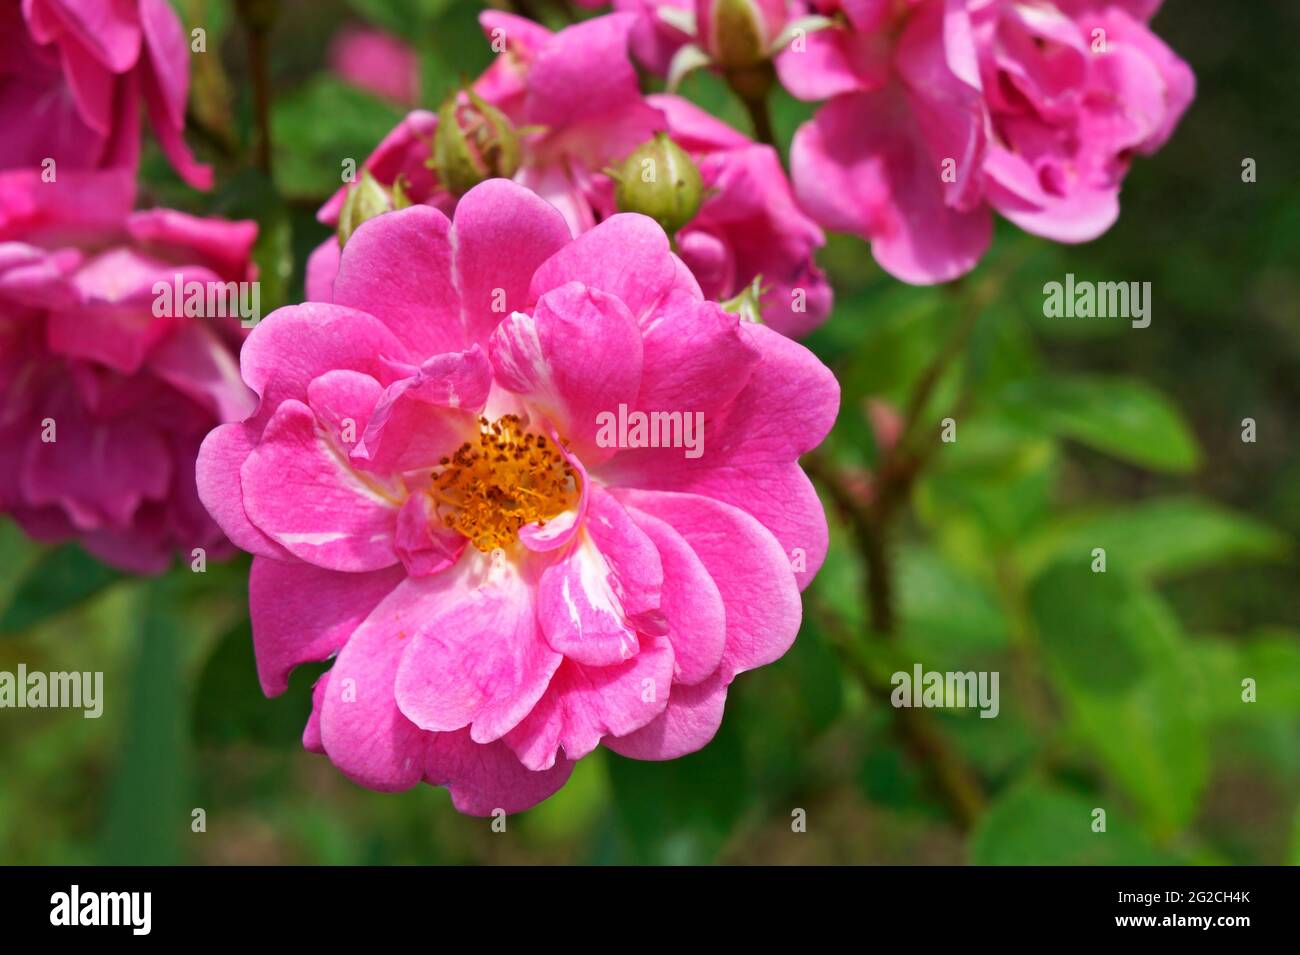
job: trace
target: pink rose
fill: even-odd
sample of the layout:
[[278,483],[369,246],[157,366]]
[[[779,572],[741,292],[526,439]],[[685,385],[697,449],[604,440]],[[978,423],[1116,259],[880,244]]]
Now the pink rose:
[[1164,144],[1193,98],[1196,83],[1191,69],[1145,26],[1160,3],[1134,0],[1058,0],[1054,7],[1010,2],[987,3],[974,16],[981,72],[993,132],[984,162],[985,188],[992,208],[1025,230],[1061,242],[1085,242],[1104,233],[1119,215],[1119,189],[1133,154],[1151,155]]
[[[491,41],[505,43],[506,50],[472,87],[476,95],[499,111],[520,134],[518,168],[506,172],[559,209],[576,236],[617,212],[614,184],[606,172],[659,132],[666,132],[699,163],[707,198],[675,237],[683,256],[710,298],[724,300],[740,294],[758,277],[763,285],[764,320],[786,335],[803,334],[828,316],[832,292],[812,257],[825,240],[818,226],[798,207],[775,150],[754,142],[676,97],[643,96],[628,56],[629,33],[636,19],[624,13],[595,18],[553,34],[538,24],[505,14],[486,12],[480,18]],[[384,187],[400,182],[404,199],[450,213],[458,199],[429,167],[439,120],[432,112],[414,111],[388,136],[362,166]],[[308,263],[307,298],[327,302],[340,253],[336,239],[321,244]],[[343,188],[319,211],[318,219],[335,226],[348,192]],[[592,76],[602,81],[593,89]]]
[[969,15],[962,0],[911,0],[901,3],[874,1],[842,4],[830,0],[817,4],[821,13],[836,16],[838,25],[807,34],[805,49],[789,48],[776,60],[781,82],[800,99],[831,99],[796,134],[791,150],[791,166],[797,195],[807,210],[826,228],[859,234],[870,241],[876,262],[897,278],[920,284],[950,280],[972,268],[989,245],[992,221],[982,193],[982,163],[986,147],[986,118]]
[[350,84],[406,106],[414,105],[419,99],[420,86],[419,67],[415,52],[403,41],[383,31],[370,28],[346,27],[335,36],[330,46],[329,57],[331,68]]
[[920,284],[950,280],[970,270],[988,247],[993,209],[1028,231],[1064,242],[1086,241],[1103,233],[1118,214],[1118,191],[1133,151],[1151,153],[1165,141],[1193,96],[1191,70],[1144,26],[1158,4],[1136,0],[1064,0],[1028,3],[1017,0],[909,0],[905,2],[818,0],[819,12],[838,17],[835,26],[808,34],[805,50],[787,49],[776,61],[781,80],[796,97],[831,100],[796,135],[790,155],[798,198],[823,226],[867,237],[879,264],[899,279]]
[[37,171],[0,172],[0,459],[0,508],[33,536],[47,541],[75,538],[100,559],[134,573],[164,571],[177,549],[187,557],[199,546],[212,558],[231,551],[228,542],[200,505],[193,476],[194,461],[203,436],[218,423],[245,417],[253,398],[239,379],[236,356],[244,333],[238,321],[187,317],[182,305],[158,310],[157,283],[246,281],[252,277],[249,253],[257,231],[254,223],[202,219],[163,209],[131,213],[133,185],[129,172],[61,173],[56,183],[43,183]]
[[[267,694],[282,692],[295,665],[335,657],[318,684],[304,742],[364,786],[392,792],[423,781],[447,787],[458,810],[474,814],[523,810],[559,789],[576,761],[602,743],[634,759],[670,759],[705,746],[720,724],[728,686],[737,674],[780,658],[796,636],[801,616],[799,592],[819,569],[828,545],[824,512],[797,460],[827,434],[838,408],[838,385],[805,348],[707,301],[652,219],[616,214],[574,240],[561,213],[534,193],[501,178],[469,190],[450,219],[427,205],[396,210],[361,223],[343,252],[331,302],[281,308],[253,330],[240,356],[244,378],[261,399],[254,415],[209,434],[198,459],[199,495],[232,540],[255,554],[249,596],[259,674]],[[677,441],[633,438],[637,414],[680,414]]]
[[166,0],[27,0],[0,5],[0,125],[7,133],[0,145],[0,168],[39,168],[51,158],[58,170],[136,168],[139,151],[139,99],[143,96],[148,117],[161,148],[183,179],[195,188],[211,188],[212,169],[196,163],[182,136],[189,84],[189,46],[180,21]]

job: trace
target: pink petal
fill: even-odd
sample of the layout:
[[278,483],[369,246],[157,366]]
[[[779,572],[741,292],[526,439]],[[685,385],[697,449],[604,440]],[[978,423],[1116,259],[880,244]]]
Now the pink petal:
[[416,492],[411,495],[399,511],[395,544],[396,550],[408,574],[413,577],[423,577],[442,572],[457,563],[468,542],[467,538],[439,521],[434,501],[428,492]]
[[150,370],[177,390],[213,412],[220,422],[241,421],[253,412],[257,399],[242,382],[234,352],[212,328],[192,323],[177,330],[150,356],[148,364]]
[[611,14],[571,25],[553,36],[539,51],[527,74],[526,122],[546,127],[548,137],[565,138],[570,146],[584,145],[578,150],[593,166],[625,154],[663,125],[661,115],[643,101],[637,74],[628,56],[628,36],[637,18],[628,14]]
[[53,38],[52,31],[40,29],[40,24],[58,23],[80,42],[88,46],[106,67],[116,73],[123,73],[134,64],[140,52],[141,36],[137,0],[108,0],[104,2],[89,0],[25,0],[24,11],[41,43]]
[[685,302],[662,310],[645,329],[643,341],[644,358],[642,382],[635,406],[642,411],[699,412],[709,417],[727,407],[744,387],[760,360],[759,352],[741,332],[739,317],[710,302]]
[[828,544],[825,513],[808,479],[798,467],[797,458],[820,444],[835,420],[839,404],[839,387],[833,375],[809,350],[765,327],[747,323],[741,327],[762,361],[733,403],[728,414],[707,419],[699,458],[689,458],[681,448],[625,450],[599,470],[600,477],[618,486],[687,491],[729,503],[757,518],[777,539],[791,561],[804,567],[795,573],[801,587],[806,586],[821,565]]
[[699,750],[713,739],[722,721],[727,693],[727,684],[718,672],[703,682],[692,686],[674,685],[671,696],[663,713],[644,727],[625,736],[604,739],[604,746],[628,758],[659,761],[677,758]]
[[388,792],[409,789],[424,776],[431,738],[401,714],[394,697],[394,685],[401,656],[409,644],[409,613],[413,602],[410,581],[400,585],[379,603],[347,641],[327,675],[329,680],[320,709],[320,740],[331,761],[350,778],[368,788]]
[[405,578],[400,566],[361,575],[325,570],[299,561],[286,562],[255,556],[249,580],[249,600],[259,680],[266,696],[278,695],[287,689],[289,673],[302,663],[325,660],[339,650],[371,613]]
[[946,206],[937,157],[932,157],[897,90],[879,92],[844,96],[831,101],[797,132],[790,153],[796,191],[805,208],[826,228],[854,232],[871,241],[874,258],[895,277],[916,284],[929,284],[951,280],[972,269],[991,239],[991,219],[985,206],[964,213]]
[[677,265],[669,249],[667,237],[657,223],[647,217],[634,214],[617,214],[604,221],[550,257],[537,271],[531,284],[530,296],[534,301],[546,292],[570,282],[577,281],[618,298],[638,320],[644,319],[676,282]]
[[520,722],[541,696],[562,658],[548,647],[538,633],[531,587],[514,564],[470,549],[453,570],[435,576],[408,580],[400,589],[406,598],[401,615],[393,623],[411,637],[397,673],[395,688],[397,703],[407,718],[423,729],[446,732],[469,726],[472,739],[480,744],[498,739]]
[[664,574],[659,554],[650,538],[633,523],[625,510],[604,490],[596,487],[591,497],[583,530],[568,553],[542,573],[539,596],[539,618],[548,644],[568,658],[595,667],[615,665],[638,653],[638,633],[663,633],[665,626],[659,606]]
[[351,236],[343,250],[332,296],[336,303],[370,313],[385,323],[417,359],[466,347],[459,296],[453,282],[451,223],[441,212],[427,206],[414,206],[366,220]]
[[415,375],[395,382],[385,390],[365,431],[364,438],[351,455],[352,461],[359,466],[378,473],[390,473],[433,467],[465,441],[478,438],[476,416],[485,404],[491,383],[491,366],[481,348],[475,345],[466,351],[433,356],[422,364]]
[[281,404],[267,425],[260,442],[241,468],[245,507],[251,522],[295,556],[326,569],[354,572],[378,570],[397,563],[393,541],[399,504],[393,491],[359,474],[347,465],[344,451],[318,428],[315,414],[306,405],[292,399]]
[[547,416],[574,450],[589,465],[609,457],[612,451],[596,444],[601,412],[617,413],[618,405],[634,402],[642,374],[642,339],[633,317],[619,300],[597,289],[573,282],[542,294],[533,315],[515,312],[499,325],[490,342],[490,354],[498,382]]
[[[736,674],[778,660],[793,643],[800,624],[801,610],[798,587],[789,560],[774,537],[759,522],[739,508],[697,495],[654,491],[620,490],[616,496],[631,509],[651,514],[672,526],[694,550],[717,585],[726,609],[727,641],[718,672],[726,685]],[[736,554],[745,554],[744,560],[736,560]]]
[[308,384],[318,376],[334,369],[349,369],[365,373],[385,384],[393,380],[392,361],[407,359],[409,351],[378,319],[370,315],[331,304],[307,303],[278,309],[255,326],[242,348],[240,358],[242,378],[262,399],[258,418],[265,418],[287,399],[306,400]]
[[374,378],[363,373],[344,369],[328,371],[312,381],[307,389],[307,403],[335,446],[346,455],[357,444],[384,391]]
[[673,684],[698,684],[714,673],[720,664],[726,640],[726,613],[720,591],[701,560],[682,537],[668,524],[646,513],[632,512],[634,522],[651,540],[657,549],[662,563],[664,579],[661,601],[662,612],[667,622],[667,638],[673,646],[674,668]]
[[506,744],[500,741],[484,744],[474,743],[465,730],[453,733],[435,733],[429,747],[425,779],[431,784],[447,786],[455,809],[469,815],[488,816],[499,810],[509,813],[521,812],[549,797],[563,786],[572,771],[573,761],[559,759],[552,768],[543,772],[533,772],[524,767]]
[[306,264],[305,287],[305,296],[308,301],[333,302],[333,287],[341,256],[341,252],[337,239],[332,236],[320,244],[309,256]]
[[241,549],[256,555],[284,560],[290,558],[290,554],[250,522],[245,511],[240,476],[242,466],[256,446],[257,436],[256,430],[242,423],[229,423],[216,428],[208,434],[200,448],[196,464],[198,494],[205,508],[229,539]]
[[77,400],[71,388],[65,386],[42,410],[57,423],[56,441],[29,443],[19,477],[24,500],[29,506],[59,505],[80,530],[128,525],[145,500],[162,500],[168,492],[172,473],[172,459],[158,429],[147,422],[136,419],[99,420],[87,413]]
[[506,179],[490,179],[467,192],[456,207],[454,222],[456,240],[455,269],[466,325],[467,341],[484,343],[505,315],[533,304],[529,294],[530,280],[543,262],[570,242],[569,230],[557,210],[532,192]]
[[231,220],[194,216],[168,209],[151,209],[133,213],[127,218],[126,229],[129,235],[147,248],[169,256],[196,254],[200,262],[211,267],[225,279],[239,281],[250,278],[250,263],[258,232],[257,223],[251,220]]
[[660,714],[669,701],[673,671],[673,649],[666,637],[647,637],[638,656],[623,663],[605,667],[590,667],[566,659],[553,677],[546,692],[526,718],[504,738],[528,769],[548,770],[555,764],[560,747],[568,759],[577,760],[593,751],[607,735],[621,736],[636,731]]

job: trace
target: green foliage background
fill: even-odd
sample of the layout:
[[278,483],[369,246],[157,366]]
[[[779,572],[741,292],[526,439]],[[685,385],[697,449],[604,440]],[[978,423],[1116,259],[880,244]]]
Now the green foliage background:
[[[1296,37],[1300,16],[1296,5],[1169,0],[1155,28],[1197,71],[1199,95],[1169,147],[1137,162],[1125,185],[1121,221],[1098,242],[1061,247],[1000,226],[992,253],[957,289],[904,287],[878,271],[862,242],[837,236],[821,258],[837,285],[836,313],[808,342],[841,378],[844,409],[822,457],[830,467],[868,472],[880,463],[864,404],[871,397],[903,408],[957,324],[975,315],[970,343],[944,371],[918,417],[925,432],[958,407],[958,442],[942,446],[916,484],[889,544],[900,620],[892,637],[869,628],[859,541],[828,496],[833,552],[807,596],[804,631],[785,659],[736,681],[719,737],[701,753],[667,764],[635,763],[598,750],[553,800],[510,820],[506,834],[454,812],[444,791],[423,786],[398,796],[363,791],[298,744],[316,671],[297,673],[285,697],[263,700],[255,677],[246,611],[246,559],[142,581],[104,569],[73,546],[40,549],[0,523],[0,669],[104,670],[107,706],[99,721],[69,711],[9,710],[0,715],[0,863],[700,863],[1276,863],[1300,861],[1300,604],[1294,541],[1300,536],[1300,303]],[[264,308],[296,298],[306,253],[326,235],[312,213],[337,184],[342,157],[362,158],[403,113],[326,73],[324,49],[341,23],[369,19],[419,47],[426,107],[490,59],[468,0],[366,0],[284,3],[272,40],[274,178],[249,169],[252,121],[245,41],[232,6],[213,0],[177,0],[187,26],[207,25],[210,53],[196,59],[192,130],[220,176],[212,196],[187,191],[156,154],[145,161],[145,202],[260,220]],[[952,761],[971,767],[984,802],[971,827],[960,827],[899,728],[899,714],[863,687],[915,662],[936,670],[997,670],[1003,675],[1001,716],[981,721],[972,710],[924,713]],[[1042,318],[1043,284],[1072,272],[1081,279],[1151,281],[1154,321],[1143,331],[1119,321]],[[744,113],[718,83],[697,76],[685,92],[744,129]],[[783,142],[810,110],[784,98],[774,104]],[[1092,547],[1107,548],[1107,574],[1089,571]],[[1257,160],[1258,182],[1242,183],[1242,158]],[[1107,833],[1091,832],[1093,808],[1107,809]],[[1257,680],[1258,702],[1242,703],[1241,680]],[[1241,442],[1242,418],[1257,421],[1257,443]],[[807,833],[791,832],[793,810],[807,811]],[[193,809],[206,811],[206,833],[191,832]]]

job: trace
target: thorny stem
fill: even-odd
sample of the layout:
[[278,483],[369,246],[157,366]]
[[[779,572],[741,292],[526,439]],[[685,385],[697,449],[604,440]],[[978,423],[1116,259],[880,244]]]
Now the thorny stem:
[[[964,833],[972,828],[984,810],[984,798],[980,784],[974,773],[952,749],[924,710],[907,707],[890,709],[895,717],[892,723],[894,735],[929,776],[934,787],[946,805],[955,823]],[[869,695],[887,703],[891,695],[890,684],[873,674],[855,648],[857,644],[843,621],[818,604],[812,604],[811,609],[821,626],[831,637],[849,671]]]
[[[902,431],[897,444],[882,455],[874,476],[874,492],[870,502],[860,500],[830,461],[813,452],[802,460],[809,474],[822,485],[851,527],[866,571],[866,588],[871,631],[886,639],[896,638],[896,613],[890,541],[893,520],[938,444],[937,435],[923,441],[918,436],[935,389],[954,359],[964,350],[994,283],[990,283],[973,296],[943,347],[919,378],[906,406]],[[895,732],[930,775],[960,828],[968,830],[983,811],[984,797],[977,776],[949,746],[923,710],[893,707]],[[819,616],[837,641],[849,668],[869,694],[888,700],[890,687],[872,674],[854,649],[861,646],[838,619],[823,611]],[[949,287],[956,293],[958,284]]]

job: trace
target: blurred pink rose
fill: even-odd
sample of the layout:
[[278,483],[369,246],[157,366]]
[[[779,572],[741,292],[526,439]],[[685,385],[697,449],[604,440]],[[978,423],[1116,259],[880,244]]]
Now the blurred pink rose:
[[0,509],[41,540],[79,539],[92,554],[127,571],[149,573],[164,571],[175,552],[201,547],[213,558],[232,549],[198,501],[193,464],[204,435],[220,422],[240,419],[253,408],[253,396],[240,380],[236,355],[245,332],[237,319],[187,317],[183,305],[160,308],[156,285],[183,282],[241,283],[254,278],[249,254],[256,235],[255,223],[203,219],[164,209],[132,212],[133,182],[128,172],[63,172],[55,183],[45,183],[36,171],[0,171]]
[[52,158],[57,170],[135,168],[139,153],[139,99],[143,96],[148,117],[161,148],[183,179],[195,188],[211,188],[212,169],[196,163],[183,138],[189,81],[189,44],[178,17],[165,0],[25,0],[0,4],[0,126],[6,133],[0,144],[0,169],[37,168]]
[[403,41],[381,30],[362,27],[346,27],[337,34],[331,43],[329,61],[331,68],[348,83],[405,106],[413,106],[418,102],[420,90],[419,64],[415,52]]
[[1025,230],[1060,242],[1083,242],[1103,234],[1118,217],[1120,187],[1134,153],[1150,156],[1164,144],[1195,95],[1193,71],[1145,26],[1160,4],[1157,0],[1059,0],[1053,5],[1031,5],[1002,1],[980,5],[973,19],[992,131],[984,163],[985,187],[992,208]]
[[897,278],[920,284],[951,280],[972,268],[988,246],[994,209],[1027,231],[1060,241],[1083,242],[1104,233],[1118,215],[1118,193],[1133,152],[1151,153],[1166,140],[1195,93],[1192,72],[1145,25],[1159,4],[1150,0],[907,0],[903,2],[816,0],[819,12],[835,17],[834,26],[808,34],[804,49],[787,48],[776,61],[781,81],[796,97],[830,101],[797,132],[791,151],[792,173],[800,200],[823,226],[867,237],[878,263]]

